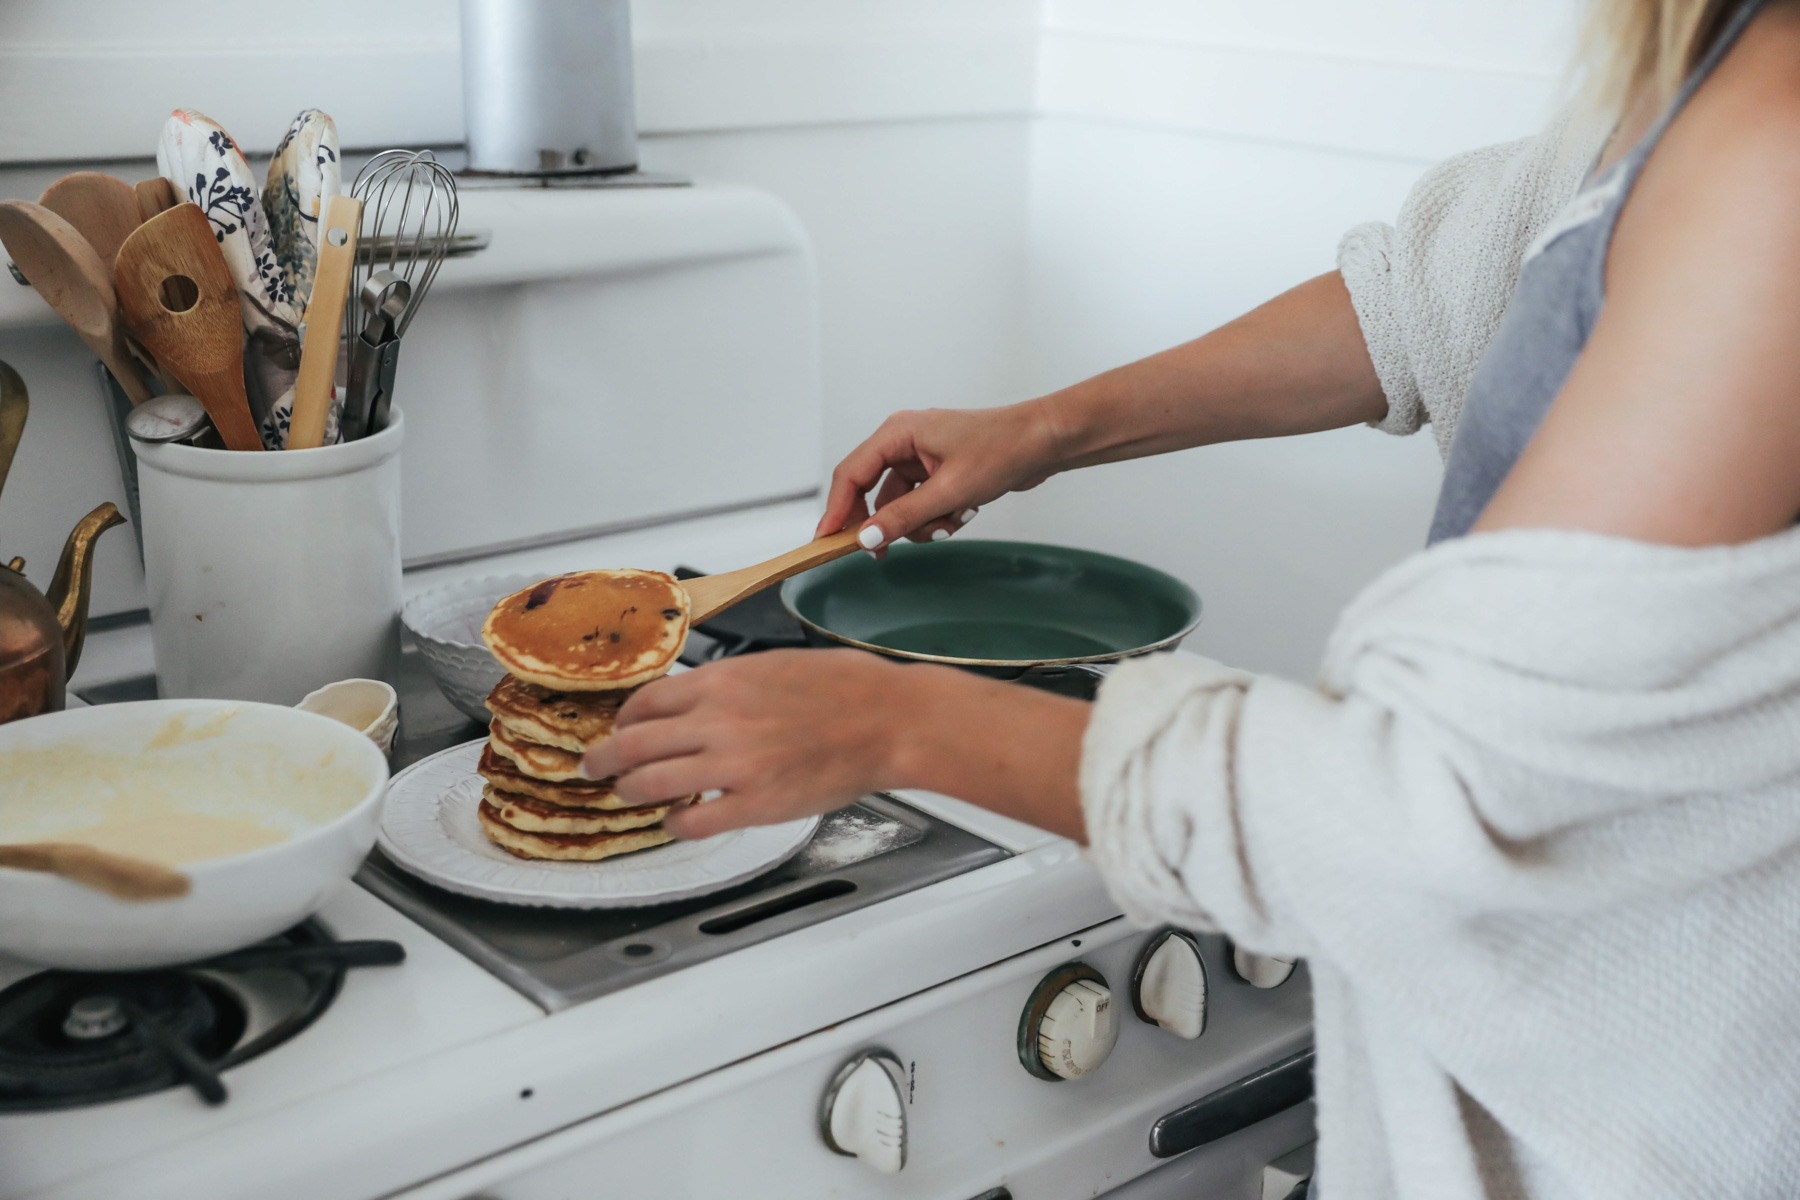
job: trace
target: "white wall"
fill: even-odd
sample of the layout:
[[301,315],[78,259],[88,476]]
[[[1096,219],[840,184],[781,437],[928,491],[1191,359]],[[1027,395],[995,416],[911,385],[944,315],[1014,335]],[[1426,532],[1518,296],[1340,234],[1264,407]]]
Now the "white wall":
[[[993,404],[1041,391],[1200,333],[1284,287],[1330,267],[1337,235],[1358,220],[1390,216],[1421,167],[1455,150],[1530,131],[1556,94],[1574,0],[1080,0],[634,0],[644,165],[753,184],[781,194],[803,218],[817,246],[823,306],[828,454],[841,453],[894,407]],[[164,110],[183,103],[212,112],[251,148],[270,145],[293,110],[315,103],[335,113],[347,145],[457,142],[461,125],[454,0],[318,0],[296,34],[289,8],[191,0],[178,26],[166,6],[130,0],[9,0],[0,13],[0,161],[138,158],[151,147]],[[1209,603],[1198,647],[1247,666],[1309,675],[1334,611],[1371,575],[1419,544],[1438,474],[1430,444],[1355,430],[1279,443],[1214,448],[1064,477],[982,516],[982,532],[1085,544],[1142,557],[1189,578]],[[112,453],[64,331],[0,331],[0,353],[27,371],[39,402],[13,484],[0,504],[0,543],[45,572],[63,531],[101,495]],[[96,611],[138,607],[142,588],[123,540],[100,553]],[[0,196],[34,196],[58,167],[0,169]]]
[[[1031,163],[1026,351],[1031,391],[1046,391],[1205,332],[1287,287],[1332,268],[1338,236],[1357,222],[1391,217],[1421,169],[1453,152],[1534,131],[1560,92],[1573,10],[1571,1],[1303,0],[1260,6],[1217,0],[1046,0]],[[1395,439],[1360,428],[1296,439],[1215,447],[1067,475],[1005,505],[996,525],[1022,537],[1062,541],[1137,557],[1184,577],[1201,591],[1208,614],[1190,646],[1239,665],[1309,679],[1336,614],[1362,584],[1421,544],[1441,472],[1430,438]]]
[[[759,0],[637,0],[633,7],[644,165],[764,187],[784,197],[804,219],[819,255],[830,453],[842,452],[889,409],[913,403],[991,404],[1019,394],[1028,137],[1035,64],[1037,0]],[[153,172],[147,157],[168,108],[188,104],[219,118],[251,150],[271,146],[294,110],[316,104],[333,111],[346,145],[449,143],[462,137],[455,0],[322,0],[308,9],[309,34],[294,35],[289,8],[198,0],[176,31],[165,6],[128,0],[10,0],[0,5],[0,197],[34,198],[58,174],[117,155],[105,168],[130,180]],[[0,329],[0,357],[16,364],[32,387],[34,405],[23,448],[0,506],[0,550],[28,557],[31,577],[44,584],[66,530],[100,499],[123,501],[90,366],[73,334],[50,319],[44,328]],[[97,551],[95,613],[142,607],[142,579],[129,540],[114,532]],[[377,59],[389,73],[379,86],[365,76]]]

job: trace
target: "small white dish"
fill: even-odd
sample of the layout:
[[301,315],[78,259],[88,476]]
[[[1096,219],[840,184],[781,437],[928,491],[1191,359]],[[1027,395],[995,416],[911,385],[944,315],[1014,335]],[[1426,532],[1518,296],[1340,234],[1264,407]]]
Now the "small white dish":
[[395,689],[383,681],[370,679],[347,679],[328,684],[310,693],[294,707],[326,716],[357,729],[372,740],[385,754],[390,754],[398,726],[398,697]]
[[409,767],[393,780],[383,815],[378,843],[393,862],[429,883],[460,894],[508,904],[573,909],[636,907],[699,897],[740,884],[777,867],[805,847],[821,821],[818,817],[728,832],[700,841],[680,841],[592,863],[536,861],[515,857],[488,841],[475,815],[484,782],[474,771],[486,739],[479,739],[440,752]]
[[484,699],[506,672],[482,642],[481,627],[497,601],[544,578],[538,574],[511,574],[458,582],[431,589],[411,599],[402,608],[402,621],[426,660],[441,691],[456,708],[474,720],[486,723],[490,718]]

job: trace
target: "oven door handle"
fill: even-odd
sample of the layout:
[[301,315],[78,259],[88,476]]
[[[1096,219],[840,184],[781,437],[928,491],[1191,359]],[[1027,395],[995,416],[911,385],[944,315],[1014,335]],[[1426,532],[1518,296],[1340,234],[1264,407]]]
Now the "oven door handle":
[[1254,1125],[1312,1098],[1314,1048],[1310,1047],[1161,1117],[1151,1127],[1148,1146],[1153,1157],[1171,1158]]

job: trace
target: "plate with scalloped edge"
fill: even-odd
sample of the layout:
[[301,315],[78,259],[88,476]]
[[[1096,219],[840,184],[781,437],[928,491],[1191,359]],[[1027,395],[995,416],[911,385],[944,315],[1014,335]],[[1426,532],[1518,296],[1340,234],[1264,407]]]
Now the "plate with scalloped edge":
[[574,909],[638,907],[696,898],[743,883],[781,865],[805,846],[819,825],[820,817],[732,831],[699,841],[679,841],[590,863],[541,861],[518,858],[493,844],[482,831],[476,816],[484,782],[475,769],[486,738],[449,748],[407,767],[391,782],[377,841],[392,862],[427,882],[459,894],[507,904]]

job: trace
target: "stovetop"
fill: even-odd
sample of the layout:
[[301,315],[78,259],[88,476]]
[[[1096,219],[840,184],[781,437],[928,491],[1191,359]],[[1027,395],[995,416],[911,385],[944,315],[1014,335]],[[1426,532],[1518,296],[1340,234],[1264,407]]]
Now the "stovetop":
[[348,967],[397,965],[405,958],[403,946],[388,940],[339,941],[315,918],[255,946],[188,965],[163,969],[115,972],[44,970],[25,973],[0,991],[0,1114],[55,1110],[108,1102],[185,1085],[211,1106],[225,1103],[228,1093],[220,1073],[270,1051],[310,1026],[336,999]]
[[[827,815],[809,844],[789,861],[751,882],[698,899],[639,908],[573,911],[506,905],[460,896],[418,880],[375,850],[355,879],[361,884],[545,1009],[553,1012],[824,921],[1009,857],[1009,851],[890,796],[873,795]],[[421,656],[408,645],[400,659],[401,726],[392,758],[396,771],[450,746],[485,736],[485,729],[453,708],[437,689]],[[749,599],[692,632],[682,660],[691,667],[718,657],[807,644],[798,624],[786,614],[772,590]]]

